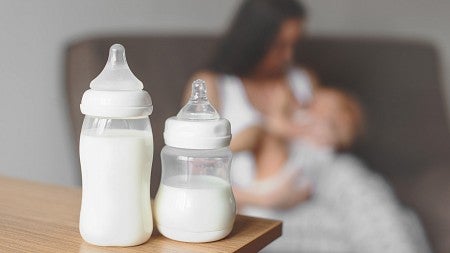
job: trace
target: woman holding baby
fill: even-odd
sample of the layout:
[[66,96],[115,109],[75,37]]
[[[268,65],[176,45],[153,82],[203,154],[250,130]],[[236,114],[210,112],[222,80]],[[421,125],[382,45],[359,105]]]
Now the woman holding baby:
[[[354,157],[344,153],[362,132],[363,118],[360,106],[354,98],[344,92],[322,86],[312,71],[293,63],[294,51],[304,32],[305,11],[301,3],[294,0],[248,0],[243,3],[230,27],[205,70],[196,73],[191,79],[200,78],[206,80],[211,103],[231,122],[233,137],[230,147],[234,153],[232,168],[232,179],[235,196],[241,213],[284,220],[284,235],[268,247],[268,251],[289,252],[428,252],[421,228],[414,215],[407,213],[398,203],[390,188],[382,178],[366,169],[363,164]],[[190,94],[189,85],[185,94]]]

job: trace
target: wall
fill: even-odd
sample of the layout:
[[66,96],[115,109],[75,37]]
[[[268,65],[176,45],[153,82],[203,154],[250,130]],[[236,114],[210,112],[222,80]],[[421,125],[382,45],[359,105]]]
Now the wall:
[[[115,0],[77,1],[65,1],[51,0],[35,2],[0,0],[0,82],[1,86],[0,99],[0,174],[35,180],[68,185],[79,185],[79,169],[76,165],[70,125],[64,93],[64,51],[67,44],[71,41],[101,34],[172,33],[216,34],[222,32],[240,1],[236,0],[186,0],[182,1],[166,0],[126,1]],[[359,0],[307,0],[311,15],[310,33],[367,36],[386,36],[416,38],[425,38],[435,44],[442,53],[445,65],[444,72],[448,72],[450,61],[450,30],[446,27],[450,22],[450,16],[446,14],[450,7],[450,1],[392,0],[363,1]],[[447,84],[450,83],[450,77],[446,76]],[[450,93],[450,85],[448,87],[446,94]]]
[[76,165],[76,159],[65,98],[64,87],[64,51],[67,44],[73,40],[94,35],[116,33],[126,34],[145,33],[213,33],[222,29],[235,1],[132,1],[109,0],[101,1],[61,1],[57,0],[35,1],[10,1],[0,1],[0,82],[1,86],[0,97],[0,174],[29,179],[60,184],[73,185],[79,184],[79,169]]
[[398,38],[418,39],[428,41],[435,45],[441,54],[442,67],[443,91],[447,99],[447,109],[449,117],[450,115],[450,31],[449,27],[450,21],[450,1],[446,0],[430,0],[426,1],[418,0],[378,0],[374,1],[366,0],[337,0],[333,1],[325,0],[304,0],[311,10],[310,29],[313,34],[325,34],[359,36],[384,36]]

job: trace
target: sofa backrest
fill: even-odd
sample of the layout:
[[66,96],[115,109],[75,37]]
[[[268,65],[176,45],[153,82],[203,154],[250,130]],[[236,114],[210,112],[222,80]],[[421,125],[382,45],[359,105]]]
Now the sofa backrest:
[[[354,94],[363,104],[367,117],[367,136],[355,147],[354,152],[365,160],[371,168],[388,178],[395,186],[397,181],[409,177],[435,164],[449,164],[450,136],[446,121],[439,71],[439,61],[435,49],[427,43],[408,41],[368,39],[313,37],[300,44],[296,60],[310,67],[317,72],[324,84],[344,89]],[[152,174],[152,195],[156,193],[160,176],[160,151],[164,144],[162,137],[165,119],[176,114],[179,108],[183,88],[192,73],[201,68],[216,44],[217,39],[212,37],[160,36],[145,36],[141,37],[114,37],[90,39],[74,43],[67,49],[66,68],[66,79],[68,99],[74,128],[74,141],[77,145],[82,119],[79,109],[82,94],[88,87],[89,83],[102,69],[106,61],[109,47],[115,43],[122,43],[127,51],[127,59],[132,70],[139,79],[143,81],[146,90],[150,92],[154,103],[154,111],[151,117],[155,142],[154,164]]]
[[384,39],[329,38],[323,37],[309,40],[299,46],[297,53],[297,59],[316,71],[324,84],[344,89],[356,95],[363,105],[367,119],[366,135],[355,148],[354,152],[364,159],[373,170],[380,172],[389,178],[408,177],[421,172],[431,166],[449,164],[450,148],[450,137],[443,95],[438,54],[433,46],[425,42]]

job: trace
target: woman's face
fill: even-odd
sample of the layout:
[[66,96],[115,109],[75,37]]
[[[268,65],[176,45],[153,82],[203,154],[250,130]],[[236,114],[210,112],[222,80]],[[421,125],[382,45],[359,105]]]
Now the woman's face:
[[304,28],[304,24],[303,20],[297,18],[293,18],[287,20],[283,22],[277,35],[273,43],[265,56],[256,68],[256,72],[266,75],[277,75],[282,74],[287,67],[291,64],[294,56],[295,47],[300,38],[303,33]]

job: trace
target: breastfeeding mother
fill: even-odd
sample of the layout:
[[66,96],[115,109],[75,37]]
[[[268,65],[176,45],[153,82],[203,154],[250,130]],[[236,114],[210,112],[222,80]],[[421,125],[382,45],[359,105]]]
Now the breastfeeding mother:
[[[234,153],[232,168],[232,180],[234,184],[237,203],[241,208],[247,204],[277,208],[286,208],[297,205],[309,196],[309,189],[295,187],[293,182],[286,180],[279,188],[265,194],[256,193],[252,190],[248,191],[241,187],[249,184],[254,177],[255,163],[252,154],[258,146],[262,135],[267,130],[286,137],[295,133],[296,129],[286,129],[282,123],[278,125],[278,118],[271,116],[275,106],[274,100],[274,90],[290,90],[290,82],[295,82],[298,92],[306,104],[311,98],[313,90],[317,83],[316,79],[311,72],[293,65],[294,50],[303,33],[304,27],[305,10],[297,1],[255,0],[243,3],[226,35],[220,43],[215,54],[204,71],[199,72],[193,76],[193,80],[199,78],[203,79],[207,82],[208,94],[213,105],[220,110],[221,116],[231,121],[233,138],[231,148]],[[285,159],[284,146],[279,145],[279,154],[273,153],[268,162],[277,167],[281,167]],[[190,93],[190,87],[187,86],[186,99]]]
[[[230,146],[234,154],[232,166],[232,176],[233,188],[239,208],[251,206],[275,211],[273,217],[284,220],[284,236],[275,242],[269,250],[280,252],[427,252],[417,244],[426,245],[424,241],[418,240],[421,234],[420,227],[414,218],[409,219],[398,204],[389,187],[380,177],[368,171],[362,164],[352,157],[341,156],[328,166],[317,170],[320,175],[311,200],[311,187],[298,187],[298,176],[278,177],[276,184],[264,189],[252,187],[257,166],[253,154],[261,145],[262,137],[268,133],[288,140],[298,136],[299,128],[286,123],[277,111],[280,100],[278,94],[286,94],[285,100],[296,99],[300,105],[310,103],[314,98],[313,93],[320,87],[316,78],[309,70],[293,65],[294,49],[304,33],[305,11],[300,2],[293,0],[245,0],[206,68],[193,76],[191,81],[200,78],[206,80],[210,100],[223,116],[231,121],[233,138]],[[282,167],[286,159],[288,146],[277,142],[263,144],[271,146],[271,155],[264,160],[265,166]],[[190,91],[190,84],[186,89],[186,100]]]

